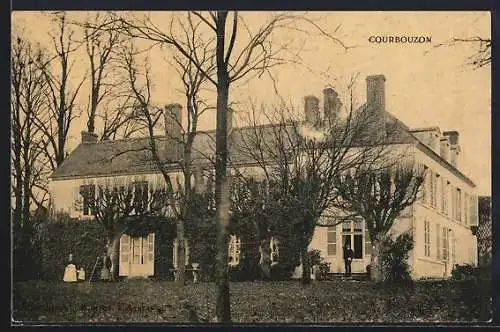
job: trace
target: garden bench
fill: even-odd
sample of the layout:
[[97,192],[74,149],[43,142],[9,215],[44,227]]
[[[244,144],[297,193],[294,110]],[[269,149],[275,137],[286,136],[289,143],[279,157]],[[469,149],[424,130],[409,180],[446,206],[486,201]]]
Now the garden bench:
[[[196,283],[198,282],[198,274],[200,270],[198,266],[200,265],[197,263],[192,263],[192,268],[185,268],[185,271],[192,271],[193,273],[193,282]],[[174,280],[177,281],[178,277],[177,272],[177,268],[171,268],[173,269],[169,269],[174,275]]]

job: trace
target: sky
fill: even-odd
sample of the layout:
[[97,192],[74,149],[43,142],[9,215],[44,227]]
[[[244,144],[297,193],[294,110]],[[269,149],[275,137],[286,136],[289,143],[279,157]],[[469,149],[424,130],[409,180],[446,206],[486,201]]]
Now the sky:
[[[230,89],[230,100],[237,103],[234,126],[242,125],[250,102],[271,104],[283,98],[300,110],[303,106],[303,96],[315,95],[322,100],[322,90],[326,87],[333,87],[346,99],[345,88],[351,76],[359,77],[353,93],[357,104],[362,104],[366,98],[365,76],[382,73],[386,79],[386,109],[411,128],[438,126],[442,131],[455,130],[459,132],[462,152],[459,169],[476,183],[479,195],[491,195],[491,75],[490,68],[475,69],[467,64],[467,57],[477,52],[477,45],[469,43],[448,47],[433,47],[452,38],[464,38],[478,36],[489,39],[491,32],[489,12],[370,12],[313,12],[306,14],[324,30],[332,34],[350,48],[346,49],[322,35],[316,29],[305,23],[301,28],[307,28],[308,34],[295,30],[279,30],[273,36],[273,41],[287,43],[293,51],[300,48],[301,63],[284,65],[273,69],[274,82],[266,75],[248,81],[241,81]],[[179,77],[167,60],[171,53],[164,48],[154,47],[146,53],[153,75],[153,100],[158,105],[176,102],[184,104]],[[52,28],[47,13],[33,12],[14,12],[12,18],[14,31],[22,31],[31,39],[49,47],[51,42],[46,33]],[[425,36],[431,38],[431,43],[369,43],[370,36]],[[255,29],[270,16],[270,12],[245,12],[241,14],[250,30]],[[70,150],[79,143],[81,130],[85,128],[86,121],[83,116],[75,121],[69,143]],[[153,21],[162,29],[168,29],[170,12],[155,12],[150,14]],[[85,57],[81,54],[75,54],[74,78],[82,77],[86,69]],[[207,112],[200,123],[200,130],[215,128],[215,112]],[[71,12],[70,18],[77,20],[91,14],[86,12]],[[78,102],[84,105],[88,97],[85,84]]]

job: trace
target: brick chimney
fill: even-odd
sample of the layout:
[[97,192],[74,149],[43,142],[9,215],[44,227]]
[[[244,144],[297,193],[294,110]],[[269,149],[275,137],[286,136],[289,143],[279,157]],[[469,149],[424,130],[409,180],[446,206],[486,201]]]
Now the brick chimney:
[[310,95],[305,97],[304,96],[305,103],[305,107],[304,109],[306,122],[312,125],[313,126],[317,126],[320,124],[319,105],[319,100],[316,96]]
[[458,168],[459,164],[459,156],[461,151],[459,143],[459,133],[456,131],[445,131],[447,132],[443,132],[443,135],[448,138],[450,146],[450,155],[449,160],[450,164],[456,168]]
[[333,124],[338,116],[338,112],[339,112],[342,104],[339,99],[336,91],[332,88],[327,88],[323,90],[324,104],[324,118],[325,124]]
[[166,105],[165,110],[164,119],[165,117],[166,153],[169,160],[175,161],[179,159],[181,155],[181,150],[182,146],[180,142],[182,134],[182,105],[175,103]]
[[385,139],[387,135],[385,111],[385,75],[371,75],[366,77],[367,91],[367,100],[366,105],[369,119],[365,119],[370,123],[366,124],[369,138],[370,136],[374,143],[382,143]]
[[385,111],[385,75],[371,75],[366,77],[367,87],[367,104],[370,109],[376,111]]
[[85,131],[81,131],[81,140],[82,144],[86,144],[95,143],[98,141],[98,135],[94,133],[92,133]]

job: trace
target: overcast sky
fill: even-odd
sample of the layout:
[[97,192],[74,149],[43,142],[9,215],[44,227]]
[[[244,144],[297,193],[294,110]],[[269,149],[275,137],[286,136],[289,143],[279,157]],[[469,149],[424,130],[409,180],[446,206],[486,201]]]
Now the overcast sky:
[[[358,73],[359,81],[355,91],[356,100],[362,103],[366,97],[365,76],[375,74],[383,74],[386,78],[386,109],[411,128],[431,126],[439,126],[441,131],[455,130],[459,132],[462,151],[460,169],[476,183],[480,194],[491,194],[491,147],[490,142],[491,86],[490,67],[475,70],[466,64],[467,58],[477,50],[477,44],[465,44],[452,47],[432,48],[436,44],[454,38],[464,38],[474,36],[490,38],[490,14],[485,12],[315,12],[310,14],[325,30],[334,33],[345,44],[353,47],[346,51],[339,45],[316,34],[309,36],[299,32],[287,31],[278,32],[274,38],[280,41],[285,40],[295,47],[300,46],[304,48],[301,53],[302,64],[279,67],[273,71],[279,95],[302,109],[304,95],[314,94],[321,98],[323,89],[329,85],[342,92],[349,77]],[[174,102],[184,103],[182,95],[176,90],[180,88],[180,81],[168,62],[163,59],[170,55],[165,49],[154,48],[147,54],[152,69],[155,88],[153,98],[158,105]],[[265,75],[230,90],[230,99],[239,103],[237,107],[240,115],[247,109],[249,99],[259,102],[271,103],[278,100],[271,80]],[[12,23],[17,32],[21,27],[30,38],[48,46],[47,32],[51,27],[47,15],[29,12],[14,12]],[[369,43],[369,36],[422,36],[431,37],[432,43],[410,44]],[[243,16],[250,27],[255,27],[270,14],[244,12]],[[75,148],[86,120],[82,118],[75,123],[69,148]],[[152,17],[160,27],[167,27],[169,12],[155,12]],[[204,116],[200,129],[210,129],[215,127],[215,111]],[[74,76],[83,75],[86,67],[82,53],[77,59]],[[72,13],[70,17],[78,19],[89,13]],[[86,101],[88,91],[83,91],[81,101]]]

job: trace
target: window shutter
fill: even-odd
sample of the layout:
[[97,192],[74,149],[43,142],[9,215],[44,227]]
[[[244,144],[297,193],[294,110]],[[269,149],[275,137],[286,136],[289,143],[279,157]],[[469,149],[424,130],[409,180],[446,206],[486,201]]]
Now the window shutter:
[[364,247],[365,253],[363,254],[367,255],[371,255],[372,249],[372,245],[368,229],[366,227],[365,230],[365,238],[364,243],[365,245]]
[[469,214],[470,210],[469,204],[470,206],[470,197],[468,193],[464,193],[463,216],[464,224],[467,225],[470,223],[470,218]]
[[335,256],[336,254],[336,235],[337,237],[336,231],[336,227],[328,227],[327,236],[327,255],[330,256]]
[[130,245],[130,236],[123,234],[120,239],[120,263],[129,263]]
[[443,260],[447,260],[448,258],[448,231],[447,227],[442,227],[442,258]]
[[154,262],[154,246],[155,238],[154,233],[150,233],[147,237],[147,258],[149,262]]
[[476,195],[470,195],[469,200],[470,218],[469,225],[472,226],[478,226],[478,200]]
[[436,258],[439,260],[441,257],[441,245],[440,240],[441,232],[440,225],[438,224],[436,224]]
[[431,170],[427,168],[425,176],[424,186],[424,203],[426,204],[430,204],[431,198],[431,179],[433,175]]

